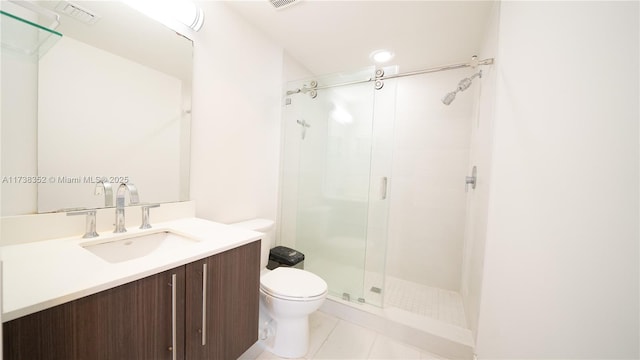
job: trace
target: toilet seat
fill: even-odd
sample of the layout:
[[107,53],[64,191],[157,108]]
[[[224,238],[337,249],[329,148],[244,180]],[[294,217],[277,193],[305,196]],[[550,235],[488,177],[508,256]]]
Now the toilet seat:
[[260,290],[268,295],[285,300],[298,301],[310,301],[322,298],[327,294],[327,284],[322,278],[310,272],[298,269],[285,267],[280,267],[260,277]]

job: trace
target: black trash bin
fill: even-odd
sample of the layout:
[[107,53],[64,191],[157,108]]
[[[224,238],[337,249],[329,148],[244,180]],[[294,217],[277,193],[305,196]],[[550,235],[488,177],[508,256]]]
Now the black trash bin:
[[267,267],[270,271],[278,267],[292,267],[300,269],[304,269],[304,261],[305,257],[304,254],[296,250],[283,246],[277,246],[277,247],[270,249],[269,260]]

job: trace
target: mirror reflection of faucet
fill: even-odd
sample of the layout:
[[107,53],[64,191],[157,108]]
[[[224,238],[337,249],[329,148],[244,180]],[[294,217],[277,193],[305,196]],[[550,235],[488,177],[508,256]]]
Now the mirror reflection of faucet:
[[127,231],[125,227],[125,196],[126,192],[129,192],[129,201],[130,205],[134,205],[139,203],[138,191],[134,184],[128,183],[120,183],[117,190],[116,195],[116,211],[115,228],[114,233],[123,233]]
[[99,180],[96,184],[94,195],[103,195],[104,193],[104,201],[105,199],[104,206],[107,207],[113,207],[113,192],[111,183],[105,180]]

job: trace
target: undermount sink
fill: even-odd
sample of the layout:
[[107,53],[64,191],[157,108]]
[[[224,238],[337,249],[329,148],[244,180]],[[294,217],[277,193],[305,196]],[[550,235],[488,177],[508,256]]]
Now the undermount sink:
[[104,260],[111,263],[118,263],[143,257],[162,250],[168,250],[175,249],[182,246],[187,246],[198,242],[198,241],[178,234],[167,231],[163,231],[149,234],[137,235],[110,241],[109,240],[100,242],[96,241],[83,244],[81,246]]

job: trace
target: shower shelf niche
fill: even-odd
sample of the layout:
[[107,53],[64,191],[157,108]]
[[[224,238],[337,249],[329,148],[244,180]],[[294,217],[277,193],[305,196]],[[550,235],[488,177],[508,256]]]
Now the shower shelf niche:
[[39,60],[62,36],[62,34],[4,11],[0,11],[1,16],[0,20],[2,44],[2,49],[21,55],[28,57],[36,56]]

